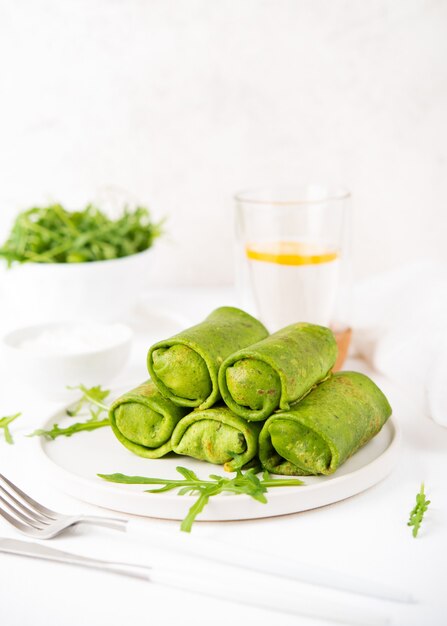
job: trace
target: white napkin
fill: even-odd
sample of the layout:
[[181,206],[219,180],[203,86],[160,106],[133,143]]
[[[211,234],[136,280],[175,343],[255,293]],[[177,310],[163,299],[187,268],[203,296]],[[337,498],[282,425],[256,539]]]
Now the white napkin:
[[353,329],[353,349],[355,354],[364,358],[372,367],[392,380],[409,386],[422,397],[426,395],[431,416],[438,423],[447,426],[447,266],[438,262],[428,260],[407,265],[365,280],[355,286],[353,290],[353,304],[351,322]]

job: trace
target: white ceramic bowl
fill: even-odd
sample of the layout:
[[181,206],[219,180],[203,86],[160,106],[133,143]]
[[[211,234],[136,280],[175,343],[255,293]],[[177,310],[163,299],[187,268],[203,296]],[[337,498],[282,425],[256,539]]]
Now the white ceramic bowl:
[[135,306],[146,285],[151,263],[150,256],[153,250],[151,248],[143,252],[123,258],[104,261],[80,263],[26,263],[2,270],[0,280],[0,292],[2,301],[7,308],[7,317],[13,319],[16,324],[26,324],[64,320],[91,320],[108,321],[125,319]]
[[54,399],[69,399],[74,393],[67,390],[67,386],[76,386],[82,383],[87,386],[105,385],[120,372],[126,363],[130,354],[133,333],[130,328],[122,324],[101,324],[90,325],[90,329],[96,327],[107,331],[100,344],[96,346],[92,341],[91,348],[68,349],[64,352],[46,352],[41,348],[32,347],[32,341],[46,333],[63,332],[68,333],[72,330],[74,335],[81,325],[71,322],[42,324],[19,328],[6,334],[1,340],[2,360],[12,381],[18,383],[24,392],[30,389],[42,396]]

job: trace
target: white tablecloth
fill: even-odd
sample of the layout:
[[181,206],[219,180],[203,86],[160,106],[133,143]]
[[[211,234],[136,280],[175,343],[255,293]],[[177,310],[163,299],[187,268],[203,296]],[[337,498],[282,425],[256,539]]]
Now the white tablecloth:
[[[419,395],[402,380],[391,381],[374,376],[390,399],[396,418],[403,430],[403,444],[397,468],[387,479],[357,496],[323,508],[283,517],[243,522],[197,523],[192,532],[240,545],[257,547],[307,563],[312,563],[385,583],[411,591],[419,601],[414,606],[350,596],[333,591],[331,596],[364,607],[365,613],[377,608],[390,617],[391,623],[419,626],[447,624],[447,596],[445,584],[447,579],[447,429],[437,425],[426,416]],[[5,626],[78,626],[85,624],[116,626],[130,624],[216,626],[232,624],[270,624],[274,621],[284,626],[328,624],[319,621],[279,614],[160,587],[141,581],[74,567],[0,554],[0,625]],[[84,504],[48,486],[32,463],[34,441],[24,437],[56,407],[53,402],[37,401],[3,372],[0,416],[21,410],[25,414],[14,425],[15,446],[0,441],[0,471],[50,507],[63,512],[87,512],[105,514],[103,510]],[[50,545],[89,556],[139,562],[150,562],[150,556],[141,544],[113,531],[84,527],[53,540]],[[232,302],[229,290],[191,290],[158,291],[153,298],[154,303],[195,322],[215,306]],[[418,538],[414,539],[406,523],[421,481],[425,481],[426,493],[432,502],[426,515]],[[144,365],[134,361],[145,348],[143,336],[132,363],[120,379],[144,376]],[[148,528],[159,526],[173,530],[179,523],[147,519]],[[17,538],[17,534],[0,519],[0,536]],[[364,363],[350,362],[351,367],[368,371]],[[250,573],[242,574],[249,581]]]

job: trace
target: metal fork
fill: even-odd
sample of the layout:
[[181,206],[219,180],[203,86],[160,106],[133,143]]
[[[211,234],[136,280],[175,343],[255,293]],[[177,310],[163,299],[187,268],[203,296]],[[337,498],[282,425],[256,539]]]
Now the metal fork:
[[137,519],[129,519],[82,515],[64,515],[47,508],[30,497],[0,473],[0,493],[7,497],[0,496],[0,503],[7,507],[9,513],[0,505],[0,516],[25,535],[38,539],[51,539],[65,530],[78,524],[88,524],[123,531],[128,535],[144,542],[144,545],[167,550],[252,571],[311,584],[398,602],[410,603],[414,601],[412,594],[389,586],[378,581],[369,581],[344,573],[309,564],[302,564],[291,559],[202,537],[191,536],[187,533],[160,531]]
[[4,506],[0,506],[0,515],[15,528],[24,534],[37,539],[50,539],[58,535],[65,530],[78,524],[87,524],[125,531],[128,520],[118,518],[82,515],[64,515],[47,508],[34,500],[0,473],[0,503]]

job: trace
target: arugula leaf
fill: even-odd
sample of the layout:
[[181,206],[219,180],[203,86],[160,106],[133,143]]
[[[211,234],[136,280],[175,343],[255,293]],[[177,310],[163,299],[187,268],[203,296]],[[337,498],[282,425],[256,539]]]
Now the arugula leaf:
[[102,420],[98,420],[95,416],[84,422],[78,422],[61,429],[57,423],[53,424],[53,428],[49,430],[41,429],[37,429],[26,437],[43,436],[49,440],[53,440],[60,436],[64,436],[69,437],[76,433],[84,431],[92,431],[110,425],[110,419],[106,418]]
[[[195,520],[198,515],[205,507],[208,503],[211,496],[216,495],[222,491],[221,487],[217,485],[213,487],[204,487],[199,490],[200,494],[198,498],[195,503],[191,506],[185,518],[181,523],[180,527],[181,531],[186,532],[191,532],[192,526]],[[182,492],[183,490],[180,491],[181,495],[185,495]]]
[[81,397],[72,408],[66,410],[67,415],[72,417],[78,415],[83,408],[87,407],[90,414],[90,418],[84,422],[77,422],[67,427],[61,428],[56,422],[50,430],[37,429],[27,437],[38,436],[42,436],[48,439],[53,440],[60,436],[64,436],[69,437],[76,433],[84,431],[92,431],[110,425],[110,421],[108,417],[104,417],[100,420],[104,413],[108,414],[109,407],[103,402],[110,395],[110,390],[103,389],[99,386],[88,388],[81,383],[79,386],[67,388],[75,390],[79,389],[82,393]]
[[3,429],[5,441],[10,445],[15,444],[11,433],[9,427],[10,424],[21,415],[21,413],[17,413],[11,416],[7,416],[0,418],[0,429]]
[[[68,386],[68,389],[73,390],[79,389],[83,395],[75,405],[74,407],[66,411],[67,415],[72,416],[76,416],[86,404],[95,405],[101,410],[98,415],[103,411],[108,411],[109,407],[103,401],[110,395],[110,390],[104,390],[100,385],[89,388],[81,384],[73,387]],[[92,412],[91,406],[89,411]]]
[[266,492],[270,487],[295,486],[300,486],[304,484],[300,479],[272,479],[267,471],[263,471],[262,478],[257,477],[258,468],[253,467],[243,473],[239,468],[233,478],[229,478],[213,474],[209,476],[209,480],[201,480],[192,470],[179,466],[175,469],[184,478],[178,479],[166,479],[137,476],[129,476],[121,473],[107,474],[97,474],[101,478],[110,482],[128,484],[161,485],[158,489],[147,490],[148,493],[161,493],[175,489],[179,490],[177,495],[198,495],[198,499],[191,507],[181,525],[181,531],[190,532],[197,515],[202,511],[212,496],[225,492],[231,493],[236,495],[245,494],[262,503],[267,503]]
[[412,534],[415,539],[418,534],[424,515],[428,508],[430,501],[426,499],[424,488],[424,484],[422,481],[419,493],[416,496],[416,504],[410,513],[410,517],[407,526],[413,527]]

